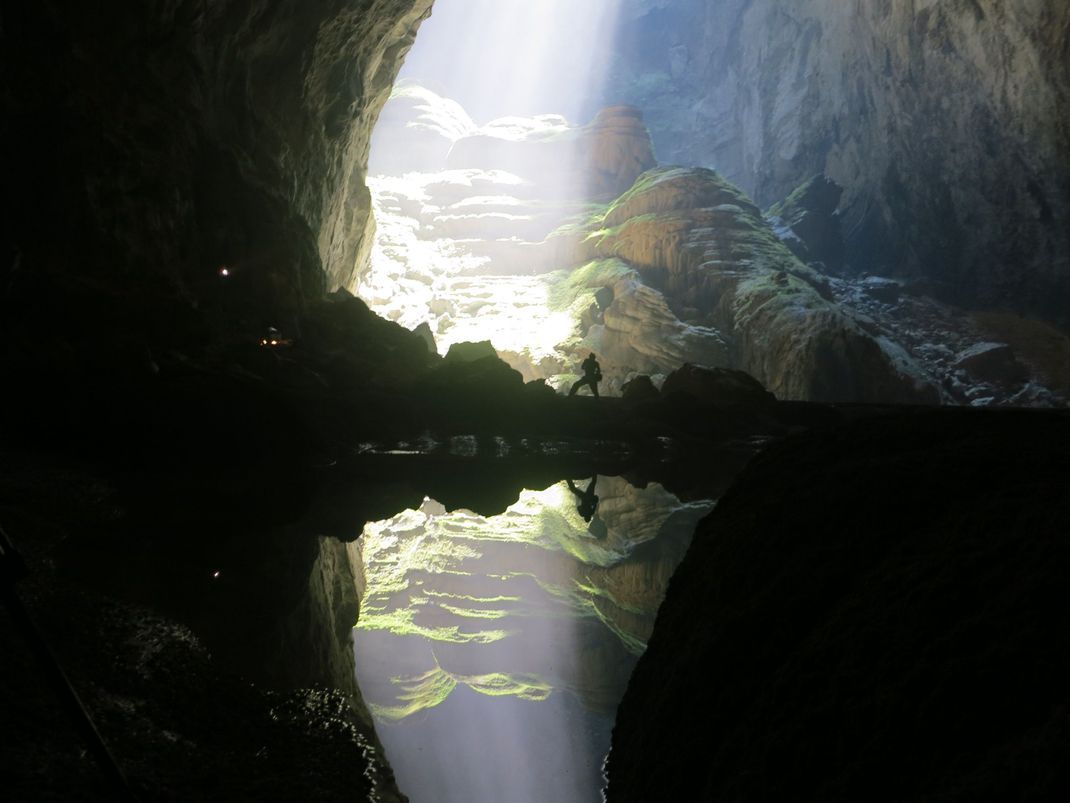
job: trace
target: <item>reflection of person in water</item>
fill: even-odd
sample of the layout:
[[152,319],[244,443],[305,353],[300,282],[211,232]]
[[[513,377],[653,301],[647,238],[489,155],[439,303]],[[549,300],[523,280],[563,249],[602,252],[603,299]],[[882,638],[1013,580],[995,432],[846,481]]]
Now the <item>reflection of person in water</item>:
[[581,387],[586,385],[590,388],[595,398],[599,398],[598,384],[602,379],[601,369],[594,353],[591,353],[587,359],[581,365],[584,375],[581,379],[574,383],[569,392],[570,397],[576,394]]
[[567,480],[567,484],[571,492],[576,496],[579,501],[576,509],[586,522],[591,521],[597,509],[599,498],[594,492],[597,479],[597,475],[594,475],[585,491],[580,491],[575,485],[571,479]]

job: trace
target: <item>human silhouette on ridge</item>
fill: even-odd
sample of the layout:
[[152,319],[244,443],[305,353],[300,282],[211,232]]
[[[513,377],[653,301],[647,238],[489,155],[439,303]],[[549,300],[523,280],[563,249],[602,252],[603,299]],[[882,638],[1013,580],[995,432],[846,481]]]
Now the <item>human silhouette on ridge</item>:
[[568,394],[570,397],[575,395],[581,386],[586,385],[590,387],[594,397],[599,399],[598,384],[602,379],[601,369],[594,353],[591,353],[584,361],[581,366],[584,373],[583,377],[573,384]]

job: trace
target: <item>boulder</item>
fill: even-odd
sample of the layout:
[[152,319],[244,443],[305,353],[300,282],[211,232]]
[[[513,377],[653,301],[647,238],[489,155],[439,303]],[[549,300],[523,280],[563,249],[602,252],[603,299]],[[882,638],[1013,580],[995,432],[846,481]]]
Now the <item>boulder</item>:
[[862,279],[861,288],[866,295],[877,301],[888,304],[895,304],[903,291],[903,286],[900,282],[886,278],[873,276]]
[[953,365],[953,369],[964,370],[978,380],[1004,385],[1014,385],[1029,380],[1029,370],[1019,362],[1012,348],[1007,343],[983,342],[974,345],[961,352]]
[[723,368],[712,368],[687,364],[670,374],[662,388],[663,394],[678,393],[688,394],[702,401],[717,404],[733,404],[765,405],[776,401],[775,396],[764,388],[760,382],[743,371]]
[[584,140],[586,147],[586,157],[584,167],[587,172],[587,187],[590,197],[614,198],[629,189],[642,173],[656,166],[652,142],[640,110],[631,106],[616,106],[600,110],[595,118],[584,130]]
[[551,386],[547,384],[545,379],[535,379],[526,383],[524,387],[525,392],[529,397],[538,398],[549,398],[557,395],[555,390]]
[[462,363],[470,363],[490,357],[497,358],[497,353],[490,341],[481,341],[477,342],[464,342],[452,344],[445,358],[447,364],[452,365]]
[[413,334],[420,338],[426,345],[429,353],[437,353],[437,345],[429,323],[425,321],[417,326],[413,331]]
[[434,365],[439,359],[436,351],[427,349],[426,339],[394,322],[383,319],[370,310],[365,302],[342,289],[325,298],[308,305],[300,325],[301,336],[296,342],[296,347],[314,370],[320,370],[331,385],[338,387],[366,383],[370,380],[380,384],[388,385],[406,381]]
[[653,383],[650,377],[646,375],[639,375],[624,383],[622,387],[622,397],[625,401],[632,402],[637,402],[646,401],[658,398],[660,394],[657,388]]

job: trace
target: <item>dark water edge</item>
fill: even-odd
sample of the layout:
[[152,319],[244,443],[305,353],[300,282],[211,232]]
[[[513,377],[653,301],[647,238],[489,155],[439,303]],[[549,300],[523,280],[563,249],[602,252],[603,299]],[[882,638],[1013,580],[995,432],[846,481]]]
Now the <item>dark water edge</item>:
[[[159,469],[136,473],[59,454],[0,451],[0,521],[25,556],[31,573],[16,587],[50,641],[135,790],[158,799],[292,799],[310,794],[317,799],[395,798],[394,782],[354,680],[349,629],[357,615],[357,597],[345,541],[325,532],[355,539],[366,521],[398,512],[432,494],[456,506],[495,514],[514,502],[523,486],[544,487],[567,475],[582,477],[603,469],[674,474],[674,462],[641,461],[616,446],[571,449],[561,441],[527,455],[467,454],[382,454],[354,449],[341,460],[312,467],[297,487],[284,471],[276,487],[256,491],[240,468],[192,486],[189,477]],[[8,745],[2,765],[12,800],[95,799],[109,792],[4,612],[0,617],[0,640],[4,655],[3,734]],[[690,470],[679,471],[679,486],[707,484]],[[749,447],[728,450],[738,462]],[[254,508],[267,491],[267,510]]]

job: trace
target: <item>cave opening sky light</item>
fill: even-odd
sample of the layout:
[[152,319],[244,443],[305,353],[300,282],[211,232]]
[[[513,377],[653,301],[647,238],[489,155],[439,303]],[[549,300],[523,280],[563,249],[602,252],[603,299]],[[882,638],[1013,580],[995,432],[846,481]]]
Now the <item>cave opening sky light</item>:
[[560,114],[580,124],[593,114],[609,67],[609,52],[615,36],[623,0],[436,0],[431,17],[422,24],[415,44],[401,71],[401,78],[412,78],[461,103],[478,124],[506,115]]
[[[589,122],[605,102],[604,84],[611,68],[614,43],[626,0],[436,0],[431,17],[423,22],[399,77],[399,82],[414,82],[461,106],[477,128],[497,119],[494,137],[511,137],[511,131],[541,130],[544,135],[566,127],[557,114],[578,126]],[[538,366],[557,358],[558,346],[571,336],[575,324],[565,304],[556,309],[551,301],[554,280],[510,264],[497,264],[486,272],[471,263],[489,261],[456,248],[448,235],[427,236],[427,229],[405,214],[398,215],[394,201],[376,203],[377,239],[369,268],[352,289],[380,314],[411,329],[429,321],[441,353],[457,342],[489,340],[516,367],[531,362],[530,376],[547,377]],[[397,146],[389,136],[373,139],[371,188],[376,198],[406,197],[427,204],[424,183],[439,181],[435,174],[376,175],[374,169],[377,152]],[[565,154],[551,177],[547,172],[523,177],[537,180],[544,195],[562,194],[574,170]],[[481,204],[502,204],[511,188],[503,186],[465,207],[423,214],[479,215]],[[520,204],[513,210],[491,210],[491,223],[515,211],[517,221],[547,209],[526,209]],[[477,274],[494,274],[472,282],[465,277]],[[491,241],[500,237],[487,229],[483,236]],[[473,224],[466,236],[480,236]],[[512,128],[501,119],[512,118]]]

